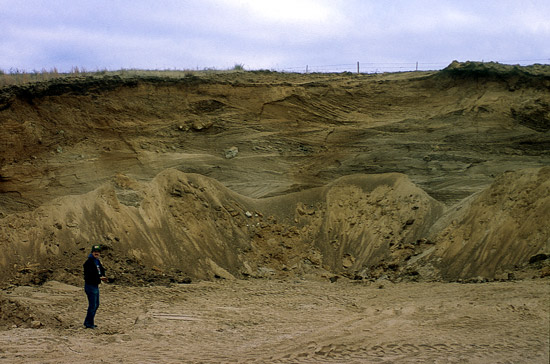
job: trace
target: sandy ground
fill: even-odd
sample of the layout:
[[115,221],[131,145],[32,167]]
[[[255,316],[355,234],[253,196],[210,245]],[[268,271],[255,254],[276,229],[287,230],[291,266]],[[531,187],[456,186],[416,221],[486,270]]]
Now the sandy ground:
[[548,279],[476,284],[441,283],[405,283],[393,284],[387,281],[360,283],[344,280],[333,283],[313,279],[284,281],[259,279],[192,283],[187,285],[128,287],[111,284],[102,286],[101,305],[96,318],[97,330],[88,330],[81,327],[87,304],[82,288],[51,281],[41,286],[21,286],[2,291],[3,298],[29,311],[39,328],[11,327],[0,332],[0,363],[345,363],[549,363],[549,319],[550,287]]

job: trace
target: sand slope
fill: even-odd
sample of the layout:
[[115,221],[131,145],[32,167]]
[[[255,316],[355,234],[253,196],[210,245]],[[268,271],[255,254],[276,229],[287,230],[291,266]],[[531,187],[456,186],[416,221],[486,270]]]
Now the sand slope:
[[498,177],[491,186],[450,210],[442,219],[441,223],[444,227],[440,230],[436,228],[432,238],[437,247],[430,257],[436,259],[444,277],[469,277],[477,275],[484,277],[505,277],[504,273],[513,271],[514,267],[525,265],[531,258],[541,254],[547,254],[550,247],[550,225],[543,223],[544,219],[550,219],[550,168],[508,172]]

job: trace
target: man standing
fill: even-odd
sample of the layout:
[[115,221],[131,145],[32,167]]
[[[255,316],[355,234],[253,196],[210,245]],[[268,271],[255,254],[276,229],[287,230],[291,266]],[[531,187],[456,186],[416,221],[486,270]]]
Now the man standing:
[[99,259],[101,250],[101,245],[94,245],[92,248],[91,253],[88,257],[87,261],[83,264],[84,269],[85,291],[89,304],[86,317],[84,323],[84,327],[93,329],[97,327],[94,322],[95,315],[99,305],[99,284],[103,281],[107,281],[107,277],[105,275],[105,270]]

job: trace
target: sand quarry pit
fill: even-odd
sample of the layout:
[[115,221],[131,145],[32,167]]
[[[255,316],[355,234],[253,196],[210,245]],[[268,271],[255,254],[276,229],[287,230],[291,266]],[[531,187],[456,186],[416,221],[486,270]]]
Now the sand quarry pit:
[[[124,362],[157,363],[289,362],[366,363],[372,362],[547,363],[549,359],[550,195],[550,68],[546,66],[507,66],[491,63],[455,62],[442,71],[368,75],[344,74],[282,74],[273,72],[96,74],[57,78],[0,88],[0,272],[0,363]],[[82,287],[82,265],[92,244],[103,244],[103,260],[112,282],[103,285],[97,331],[81,328],[87,304]]]

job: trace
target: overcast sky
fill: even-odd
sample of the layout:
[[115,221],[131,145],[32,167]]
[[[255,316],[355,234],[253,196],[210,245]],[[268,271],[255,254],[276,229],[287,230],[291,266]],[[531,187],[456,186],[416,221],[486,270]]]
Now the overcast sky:
[[29,71],[56,68],[64,73],[75,66],[91,71],[101,69],[116,70],[124,68],[153,69],[228,69],[239,63],[246,69],[263,69],[303,71],[307,65],[311,71],[335,71],[354,70],[358,61],[364,71],[410,68],[418,61],[420,69],[440,69],[454,60],[497,61],[514,64],[550,63],[550,0],[230,0],[0,0],[0,70],[19,69]]

